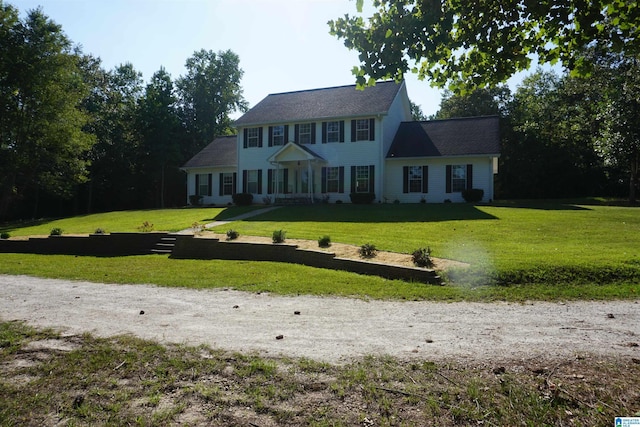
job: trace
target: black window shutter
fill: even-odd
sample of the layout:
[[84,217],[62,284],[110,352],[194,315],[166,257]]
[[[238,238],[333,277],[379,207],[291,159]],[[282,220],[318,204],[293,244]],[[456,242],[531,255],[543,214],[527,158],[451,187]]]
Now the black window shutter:
[[286,145],[289,141],[289,125],[284,125],[284,130],[283,145]]
[[224,191],[223,182],[223,173],[219,173],[219,196],[223,196]]
[[351,142],[357,141],[356,140],[356,120],[351,120]]
[[267,192],[268,194],[272,194],[274,192],[273,185],[273,175],[274,169],[268,169],[268,187]]
[[375,193],[375,166],[370,164],[369,169],[369,192],[371,193]]
[[259,127],[258,138],[258,147],[262,147],[263,145],[263,128],[261,127]]
[[375,140],[375,119],[371,118],[369,121],[369,136],[370,136],[369,140],[371,141]]
[[451,193],[452,191],[452,166],[450,165],[446,165],[446,193]]
[[339,193],[344,193],[344,167],[342,166],[340,167],[339,168]]
[[314,122],[315,123],[311,123],[311,144],[315,144],[316,142],[316,123]]
[[248,146],[247,135],[248,137],[248,130],[246,127],[243,131],[243,148],[247,148]]
[[355,166],[351,166],[351,193],[355,193],[356,191],[356,168]]
[[344,138],[344,120],[343,120],[339,122],[341,124],[339,125],[340,131],[340,137],[339,142],[343,143],[345,141]]
[[408,183],[409,177],[409,168],[408,166],[404,166],[403,169],[403,193],[408,193],[409,191],[409,187]]
[[467,189],[469,190],[473,188],[473,165],[471,164],[467,164],[466,176],[467,180]]
[[243,170],[243,183],[242,190],[243,188],[243,193],[247,193],[248,184],[247,181],[248,175],[247,170]]
[[294,141],[297,145],[299,142],[299,124],[295,124]]
[[195,195],[200,195],[199,192],[199,174],[196,174],[195,177]]
[[260,169],[258,169],[258,189],[257,194],[262,194],[262,170]]
[[209,173],[211,174],[208,174],[208,187],[207,194],[208,196],[212,196],[212,178],[213,174]]
[[327,143],[327,122],[322,122],[322,138],[321,143]]
[[283,175],[284,173],[284,180],[283,178],[284,184],[283,182],[284,187],[283,192],[284,193],[286,194],[288,191],[288,169],[284,169]]
[[269,126],[268,129],[268,145],[269,147],[273,146],[273,126]]
[[[321,191],[322,193],[326,193],[327,189],[327,169],[326,167],[322,167],[321,172]],[[326,123],[323,123],[323,128],[325,124]]]
[[232,194],[236,194],[237,177],[237,173],[235,172],[233,173],[232,188]]
[[422,192],[424,193],[428,193],[428,167],[429,166],[426,165],[422,166]]

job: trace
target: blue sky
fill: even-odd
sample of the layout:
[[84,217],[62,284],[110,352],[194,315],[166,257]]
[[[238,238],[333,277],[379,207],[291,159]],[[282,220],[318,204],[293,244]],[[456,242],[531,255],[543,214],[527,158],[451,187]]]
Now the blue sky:
[[[145,83],[162,65],[175,78],[185,73],[184,62],[196,51],[202,49],[217,51],[230,49],[240,56],[240,66],[244,71],[242,83],[245,98],[252,106],[271,93],[353,84],[352,67],[358,64],[357,53],[344,47],[343,42],[330,35],[327,21],[349,14],[357,14],[355,1],[345,0],[7,0],[18,8],[23,16],[29,10],[42,6],[43,12],[61,26],[69,38],[76,44],[82,45],[82,51],[100,57],[104,68],[109,70],[122,63],[129,62],[142,73]],[[420,106],[425,114],[434,114],[438,109],[442,92],[431,87],[427,81],[420,81],[410,73],[406,78],[409,97]],[[371,1],[365,0],[365,17]]]

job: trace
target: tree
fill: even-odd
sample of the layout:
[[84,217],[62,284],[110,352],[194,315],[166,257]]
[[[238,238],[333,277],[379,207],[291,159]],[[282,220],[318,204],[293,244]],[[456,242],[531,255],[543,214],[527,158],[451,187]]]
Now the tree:
[[628,199],[630,203],[637,203],[637,193],[640,189],[640,65],[637,58],[612,53],[602,49],[593,49],[587,56],[595,65],[595,70],[589,82],[590,87],[597,87],[602,96],[600,113],[601,125],[600,132],[596,147],[608,165],[616,168],[623,172],[628,178]]
[[73,52],[71,43],[60,27],[43,14],[40,9],[30,11],[24,21],[17,19],[17,11],[10,6],[5,6],[0,1],[0,47],[0,77],[2,118],[0,124],[0,217],[6,216],[17,201],[31,200],[33,216],[37,214],[40,191],[61,198],[70,198],[77,184],[86,181],[88,163],[84,155],[93,145],[93,136],[83,131],[88,117],[79,107],[88,92],[79,66],[80,58]]
[[179,78],[176,83],[181,110],[183,124],[188,133],[189,138],[184,145],[185,158],[191,156],[213,140],[216,136],[228,135],[233,132],[230,114],[235,111],[246,111],[247,105],[243,97],[240,82],[243,72],[239,65],[239,56],[230,50],[220,52],[216,54],[212,51],[201,50],[196,52],[186,62],[187,74]]
[[470,93],[466,94],[457,94],[449,90],[445,90],[440,105],[440,110],[436,113],[435,118],[439,119],[461,117],[485,116],[490,115],[498,115],[504,119],[509,115],[508,108],[511,101],[511,92],[508,86],[502,85],[494,88],[477,89]]
[[410,100],[410,107],[412,116],[412,120],[417,121],[424,121],[428,120],[428,118],[423,112],[420,106]]
[[145,175],[143,180],[154,193],[153,198],[156,202],[156,207],[165,208],[165,178],[168,166],[176,170],[181,159],[178,135],[180,131],[180,123],[176,108],[176,98],[174,94],[174,86],[170,76],[162,66],[152,77],[150,82],[146,87],[144,97],[140,100],[139,126],[142,137],[139,169]]
[[[366,21],[360,16],[346,16],[329,22],[331,33],[344,41],[346,46],[359,52],[360,66],[353,69],[359,84],[364,85],[367,81],[393,77],[399,79],[409,70],[439,87],[449,86],[456,90],[490,86],[505,81],[516,72],[528,69],[535,55],[541,63],[555,63],[559,61],[569,69],[584,74],[586,62],[579,56],[582,49],[594,41],[598,41],[614,52],[632,56],[640,54],[640,8],[635,0],[497,0],[475,1],[447,0],[374,0],[375,13]],[[362,12],[363,0],[357,0],[358,11]]]

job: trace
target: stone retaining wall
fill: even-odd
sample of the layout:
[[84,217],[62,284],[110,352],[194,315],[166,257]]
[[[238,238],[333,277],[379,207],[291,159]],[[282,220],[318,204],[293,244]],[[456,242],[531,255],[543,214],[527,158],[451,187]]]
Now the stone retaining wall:
[[94,234],[87,236],[55,236],[31,238],[27,240],[0,240],[0,253],[22,253],[45,254],[80,255],[89,256],[125,256],[150,254],[152,248],[169,233],[112,233],[108,234]]
[[223,242],[218,239],[195,238],[190,235],[179,235],[177,239],[171,257],[179,259],[211,259],[232,260],[265,261],[294,263],[314,267],[348,271],[368,275],[374,275],[392,279],[397,279],[424,283],[441,284],[440,278],[435,271],[428,269],[405,267],[372,262],[335,257],[335,255],[327,252],[298,249],[296,245],[235,242]]

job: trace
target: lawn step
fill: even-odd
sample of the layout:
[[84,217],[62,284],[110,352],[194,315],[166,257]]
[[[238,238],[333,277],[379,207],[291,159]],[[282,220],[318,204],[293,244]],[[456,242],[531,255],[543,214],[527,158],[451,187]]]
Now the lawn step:
[[161,239],[151,250],[151,254],[158,254],[162,255],[171,254],[175,245],[176,237],[170,236],[166,236],[161,238]]

